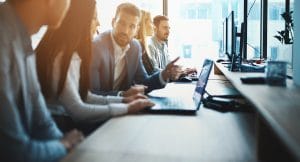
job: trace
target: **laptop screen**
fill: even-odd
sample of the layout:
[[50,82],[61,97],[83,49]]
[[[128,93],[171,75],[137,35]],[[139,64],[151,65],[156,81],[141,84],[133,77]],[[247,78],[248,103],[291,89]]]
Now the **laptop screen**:
[[205,88],[207,84],[208,79],[213,65],[213,61],[206,58],[203,64],[202,69],[199,75],[199,78],[196,85],[195,91],[193,97],[193,99],[195,103],[195,106],[196,104],[198,108],[199,107],[201,102],[202,97],[205,92]]

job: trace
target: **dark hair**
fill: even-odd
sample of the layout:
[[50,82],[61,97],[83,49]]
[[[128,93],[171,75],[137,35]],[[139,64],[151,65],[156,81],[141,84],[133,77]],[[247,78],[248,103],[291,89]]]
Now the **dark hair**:
[[115,15],[116,18],[121,11],[129,14],[135,16],[141,17],[141,15],[140,11],[138,7],[131,3],[124,3],[120,4],[117,8]]
[[92,39],[91,36],[91,25],[95,12],[96,7],[95,0],[72,0],[69,10],[66,16],[61,25],[58,29],[49,29],[44,36],[38,46],[36,50],[37,58],[37,70],[39,79],[41,86],[42,91],[45,97],[50,97],[53,92],[52,88],[53,76],[53,68],[55,59],[59,54],[63,53],[59,68],[60,70],[58,85],[57,90],[56,98],[61,93],[64,87],[65,82],[71,59],[74,52],[77,52],[82,61],[81,62],[80,71],[79,92],[82,99],[85,100],[89,89],[89,82],[90,84],[89,75],[89,69],[91,58]]
[[157,27],[158,27],[161,21],[169,21],[169,18],[166,16],[162,15],[158,15],[154,17],[153,20],[153,24]]

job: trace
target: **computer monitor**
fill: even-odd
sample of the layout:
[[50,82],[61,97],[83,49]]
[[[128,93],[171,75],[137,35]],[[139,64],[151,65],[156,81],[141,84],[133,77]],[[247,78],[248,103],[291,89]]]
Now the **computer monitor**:
[[240,33],[237,34],[237,35],[239,38],[239,43],[238,41],[239,47],[238,46],[239,51],[238,53],[239,59],[239,64],[241,64],[244,57],[244,43],[245,39],[244,41],[245,33],[245,26],[243,21],[241,24],[241,28]]
[[228,26],[227,32],[228,31],[227,37],[228,35],[227,40],[227,52],[228,50],[227,54],[230,60],[232,60],[233,55],[237,54],[236,53],[236,28],[234,18],[234,11],[231,11],[231,12],[227,18]]
[[222,34],[223,35],[222,42],[222,53],[226,55],[228,54],[227,41],[228,43],[228,30],[227,32],[228,26],[228,22],[226,21],[228,21],[226,17],[222,24],[223,25],[223,29]]

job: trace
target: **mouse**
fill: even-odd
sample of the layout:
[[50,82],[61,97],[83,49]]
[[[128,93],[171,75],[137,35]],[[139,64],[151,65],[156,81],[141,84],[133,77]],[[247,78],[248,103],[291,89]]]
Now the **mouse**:
[[223,59],[217,59],[216,62],[218,63],[226,61]]
[[192,79],[188,77],[184,76],[186,77],[181,77],[177,80],[175,81],[178,82],[192,82]]

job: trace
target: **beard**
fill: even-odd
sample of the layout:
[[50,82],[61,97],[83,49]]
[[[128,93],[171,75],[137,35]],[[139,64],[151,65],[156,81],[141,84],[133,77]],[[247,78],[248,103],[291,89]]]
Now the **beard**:
[[131,40],[130,37],[123,33],[116,33],[114,37],[116,42],[119,46],[123,47],[129,44],[130,40]]
[[168,41],[169,33],[167,33],[162,36],[164,36],[163,39],[164,41]]

